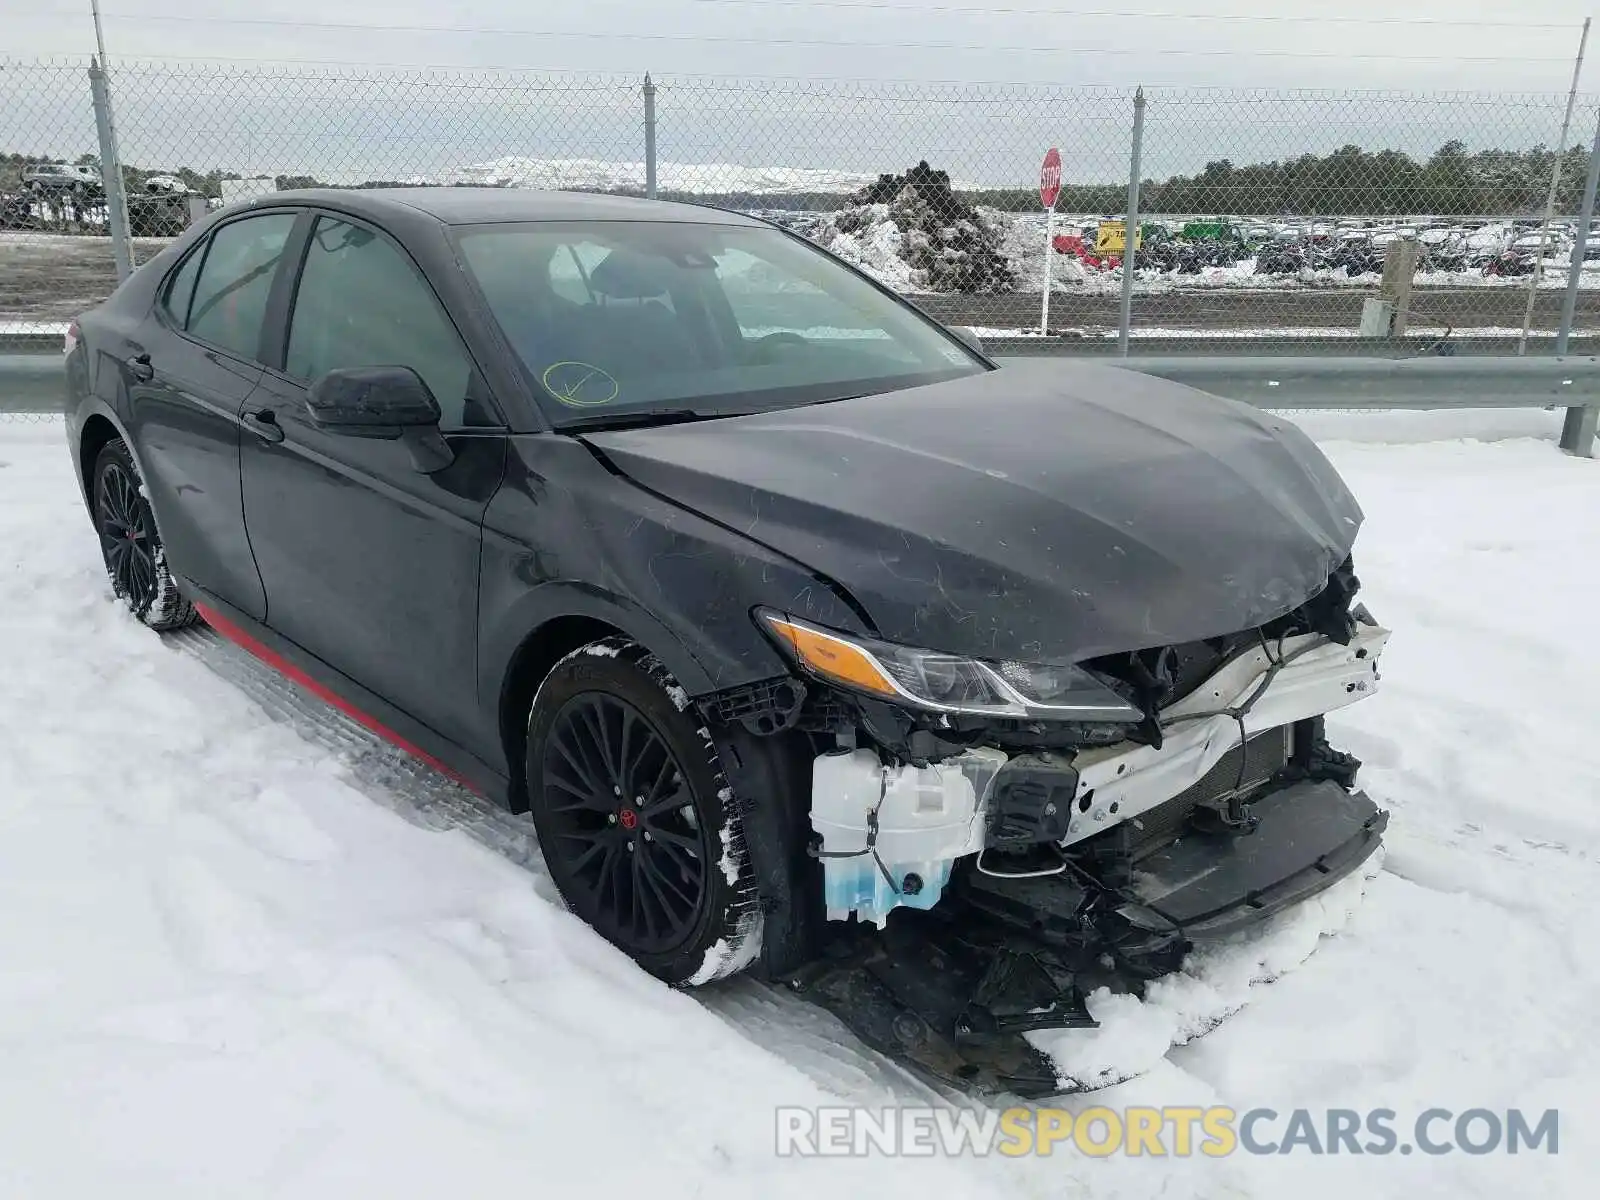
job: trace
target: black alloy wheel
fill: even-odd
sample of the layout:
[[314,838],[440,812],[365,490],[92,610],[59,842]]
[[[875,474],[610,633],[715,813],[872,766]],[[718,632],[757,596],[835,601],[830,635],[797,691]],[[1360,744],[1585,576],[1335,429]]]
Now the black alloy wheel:
[[92,514],[113,592],[143,624],[159,631],[180,628],[196,621],[193,605],[181,595],[168,568],[160,536],[136,466],[124,441],[115,437],[100,450],[94,466],[91,489]]
[[153,604],[158,592],[154,531],[148,508],[124,463],[112,460],[103,464],[96,486],[96,514],[103,552],[116,594],[124,599],[135,613],[146,611]]
[[710,733],[688,709],[687,697],[658,659],[636,644],[615,637],[587,645],[561,659],[540,687],[530,710],[526,766],[530,812],[551,877],[571,911],[652,973],[672,984],[700,984],[741,971],[759,951],[763,924],[739,814]]
[[545,744],[546,803],[566,879],[586,897],[585,915],[596,927],[629,946],[651,953],[673,950],[690,936],[706,905],[712,848],[697,819],[681,766],[650,720],[625,700],[599,691],[576,695],[558,712]]

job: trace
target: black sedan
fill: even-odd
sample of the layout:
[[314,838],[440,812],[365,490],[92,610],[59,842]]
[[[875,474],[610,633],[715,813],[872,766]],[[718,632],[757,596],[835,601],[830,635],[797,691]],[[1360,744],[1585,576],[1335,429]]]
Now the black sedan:
[[1353,598],[1358,507],[1320,452],[1291,425],[1248,408],[1130,372],[1053,360],[999,370],[970,343],[803,239],[741,214],[613,197],[441,188],[279,193],[212,216],[153,259],[68,333],[68,437],[115,594],[149,627],[166,631],[202,618],[497,802],[530,812],[552,877],[575,913],[665,981],[700,984],[750,967],[804,984],[873,1042],[957,1081],[1040,1092],[1052,1078],[1019,1033],[1087,1020],[1080,989],[1109,963],[1136,980],[1169,970],[1194,943],[1259,919],[1355,870],[1378,843],[1385,817],[1354,785],[1355,761],[1327,746],[1322,714],[1370,693],[1386,633]]

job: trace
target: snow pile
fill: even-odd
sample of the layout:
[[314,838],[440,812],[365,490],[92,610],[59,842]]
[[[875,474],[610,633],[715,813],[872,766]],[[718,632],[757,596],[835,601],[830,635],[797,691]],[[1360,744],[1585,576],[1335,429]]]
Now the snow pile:
[[905,236],[885,203],[852,207],[831,215],[804,232],[814,241],[897,292],[913,292],[930,290],[901,254]]
[[830,215],[810,234],[817,242],[896,289],[931,292],[988,293],[1011,291],[1015,283],[1010,261],[1002,248],[1004,231],[953,194],[947,172],[933,170],[925,160],[901,175],[886,174],[854,196],[857,203]]
[[1043,1160],[775,1159],[775,1105],[927,1103],[931,1094],[791,995],[744,981],[691,996],[660,987],[559,908],[524,820],[493,811],[363,732],[205,632],[157,639],[112,604],[56,423],[0,423],[0,648],[8,670],[0,704],[0,986],[0,1194],[52,1200],[91,1196],[170,1200],[510,1194],[536,1178],[557,1192],[793,1198],[911,1189],[966,1198],[1299,1197],[1303,1200],[1459,1200],[1589,1196],[1600,1121],[1600,950],[1583,917],[1600,901],[1600,784],[1591,757],[1600,646],[1583,625],[1600,585],[1594,547],[1600,464],[1561,456],[1550,441],[1560,413],[1307,414],[1369,516],[1356,551],[1365,601],[1393,629],[1379,694],[1329,719],[1333,738],[1365,759],[1364,786],[1393,814],[1379,873],[1347,882],[1153,987],[1146,1003],[1093,996],[1103,1029],[1061,1035],[1051,1048],[1086,1078],[1146,1074],[1067,1105],[1225,1104],[1238,1108],[1394,1108],[1405,1120],[1428,1107],[1562,1109],[1560,1155],[1088,1160],[1065,1147]]
[[[414,182],[562,190],[609,191],[641,191],[646,185],[645,163],[582,158],[568,159],[522,157],[513,155],[449,171],[438,177],[418,178]],[[821,192],[844,193],[855,191],[873,179],[869,174],[828,169],[789,167],[754,167],[735,164],[657,162],[657,186],[662,191],[707,194],[723,193],[782,194]]]
[[1156,1068],[1173,1047],[1182,1046],[1207,1033],[1248,1004],[1257,985],[1273,982],[1302,965],[1317,949],[1322,939],[1342,932],[1360,904],[1364,885],[1379,871],[1384,853],[1380,850],[1358,872],[1327,891],[1274,917],[1267,926],[1190,955],[1182,969],[1151,984],[1144,999],[1100,989],[1085,998],[1100,1027],[1092,1030],[1052,1030],[1028,1035],[1031,1042],[1053,1059],[1062,1078],[1088,1089],[1128,1081]]

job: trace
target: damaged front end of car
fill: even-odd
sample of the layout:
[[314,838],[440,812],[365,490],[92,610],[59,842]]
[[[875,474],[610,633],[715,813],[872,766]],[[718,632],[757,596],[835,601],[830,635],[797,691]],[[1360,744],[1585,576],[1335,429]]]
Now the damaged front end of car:
[[810,754],[809,848],[826,918],[806,963],[782,974],[789,984],[836,1014],[868,1044],[943,1082],[969,1091],[1038,1097],[1071,1088],[1023,1035],[1039,1030],[1094,1026],[1083,997],[1101,985],[1126,992],[1175,969],[1193,946],[1234,933],[1330,886],[1366,862],[1380,842],[1388,816],[1354,785],[1359,763],[1325,741],[1324,715],[1373,693],[1387,633],[1354,598],[1358,584],[1348,558],[1313,597],[1266,625],[1178,645],[1141,648],[1062,666],[979,660],[875,641],[763,609],[754,616],[795,667],[793,676],[707,699],[709,716],[758,737],[801,736]]

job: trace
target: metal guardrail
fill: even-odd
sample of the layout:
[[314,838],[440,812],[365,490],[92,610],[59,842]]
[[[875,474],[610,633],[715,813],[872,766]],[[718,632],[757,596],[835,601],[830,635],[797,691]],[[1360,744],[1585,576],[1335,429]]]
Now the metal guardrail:
[[[1269,357],[1393,359],[1419,357],[1492,357],[1517,355],[1518,338],[1511,336],[1480,337],[1458,332],[1449,337],[1434,335],[1376,339],[1352,337],[1328,337],[1320,338],[1267,336],[1243,338],[1220,336],[1143,336],[1132,339],[1131,355],[1138,360],[1153,357],[1196,358]],[[1121,358],[1116,335],[1104,336],[984,336],[981,343],[993,358],[1061,357]],[[1600,353],[1600,336],[1586,334],[1571,337],[1566,351],[1560,350],[1556,336],[1529,337],[1527,355],[1545,357],[1560,353],[1581,356]]]
[[1564,407],[1567,411],[1560,447],[1581,457],[1592,457],[1600,402],[1600,356],[1359,358],[1353,357],[1205,357],[1187,356],[1122,358],[1116,364],[1264,408],[1392,410],[1529,407]]
[[58,347],[53,353],[0,353],[0,413],[61,411],[63,404],[64,376],[64,358]]
[[1426,357],[1403,359],[1360,357],[1144,356],[1119,360],[1118,365],[1263,407],[1313,409],[1430,409],[1600,405],[1600,356],[1530,357]]
[[1264,408],[1389,410],[1528,407],[1563,407],[1567,410],[1560,448],[1583,457],[1592,457],[1600,402],[1600,356],[1360,358],[1312,357],[1215,357],[1177,356],[1119,359],[1120,365]]
[[[1561,448],[1582,457],[1592,457],[1600,404],[1600,355],[1531,357],[1469,356],[1407,358],[1173,355],[1109,359],[1116,366],[1153,375],[1264,408],[1284,409],[1405,410],[1467,408],[1566,407]],[[0,413],[57,411],[62,404],[63,358],[55,354],[0,354]],[[1017,357],[1001,356],[998,362],[1019,362]]]

